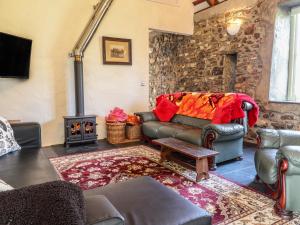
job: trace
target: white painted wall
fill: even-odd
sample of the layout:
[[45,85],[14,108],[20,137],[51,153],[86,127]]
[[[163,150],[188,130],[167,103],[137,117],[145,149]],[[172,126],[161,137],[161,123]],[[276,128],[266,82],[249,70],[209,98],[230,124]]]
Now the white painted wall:
[[[74,94],[73,61],[67,56],[92,13],[92,6],[98,2],[94,0],[0,0],[0,31],[33,39],[33,46],[31,59],[30,80],[20,80],[0,78],[0,114],[9,119],[19,119],[23,121],[36,121],[42,124],[42,141],[44,146],[63,143],[63,115],[75,115]],[[171,32],[193,34],[193,7],[189,1],[181,0],[177,6],[142,0],[115,0],[86,51],[84,59],[84,72],[85,104],[86,114],[96,114],[99,125],[98,130],[99,138],[105,138],[104,116],[114,107],[118,106],[123,108],[130,113],[147,110],[148,106],[148,79],[149,75],[148,54],[148,28],[164,30]],[[133,66],[114,66],[102,64],[101,36],[109,36],[125,38],[131,38],[133,46]],[[146,81],[146,87],[139,86],[142,81]]]

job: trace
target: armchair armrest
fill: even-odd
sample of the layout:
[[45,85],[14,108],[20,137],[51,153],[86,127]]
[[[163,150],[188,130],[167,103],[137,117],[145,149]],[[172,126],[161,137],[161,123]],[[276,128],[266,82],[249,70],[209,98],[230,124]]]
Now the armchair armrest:
[[280,138],[279,133],[277,130],[269,129],[258,129],[257,132],[257,142],[258,146],[260,149],[267,148],[279,148],[280,146]]
[[276,157],[277,161],[279,162],[282,160],[286,160],[288,164],[287,175],[300,175],[300,146],[284,146],[278,150]]
[[232,123],[230,124],[209,124],[203,127],[202,140],[204,140],[204,142],[203,142],[206,147],[211,148],[212,142],[217,141],[215,142],[221,141],[234,140],[240,138],[244,136],[244,128],[243,126],[239,124]]
[[137,116],[139,116],[142,122],[153,121],[157,121],[157,119],[153,112],[138,112],[134,114]]
[[280,147],[289,145],[293,145],[300,146],[300,131],[290,130],[279,130],[280,140]]
[[86,205],[87,225],[124,225],[124,219],[121,215],[117,210],[105,196],[101,195],[93,195],[95,196],[91,196],[85,197]]
[[300,146],[300,131],[288,130],[284,130],[264,129],[259,129],[257,132],[258,137],[257,135],[258,144],[259,148],[279,148],[284,146],[293,145]]

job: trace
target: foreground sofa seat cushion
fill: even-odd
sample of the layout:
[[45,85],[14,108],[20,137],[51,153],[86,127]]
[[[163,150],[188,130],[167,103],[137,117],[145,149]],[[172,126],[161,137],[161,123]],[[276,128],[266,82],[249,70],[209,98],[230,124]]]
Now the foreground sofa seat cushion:
[[103,195],[108,199],[121,214],[124,217],[126,225],[207,225],[211,224],[211,216],[205,210],[201,209],[184,198],[172,190],[168,188],[149,177],[141,177],[127,181],[115,184],[111,184],[104,187],[85,191],[84,193],[86,197],[88,196]]
[[85,198],[86,206],[87,225],[123,225],[124,223],[124,219],[116,209],[106,197],[102,195],[96,195],[94,196],[89,196]]

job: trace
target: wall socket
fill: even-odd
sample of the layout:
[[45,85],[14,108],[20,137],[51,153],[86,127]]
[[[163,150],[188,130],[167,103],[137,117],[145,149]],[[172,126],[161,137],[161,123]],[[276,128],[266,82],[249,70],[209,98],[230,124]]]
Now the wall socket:
[[140,84],[140,86],[143,86],[141,87],[146,86],[146,82],[145,81],[141,81]]

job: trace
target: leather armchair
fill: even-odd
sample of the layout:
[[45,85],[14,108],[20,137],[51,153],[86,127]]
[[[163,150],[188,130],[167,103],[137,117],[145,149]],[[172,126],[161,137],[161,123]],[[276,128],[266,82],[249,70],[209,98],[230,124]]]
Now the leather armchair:
[[298,193],[300,184],[300,131],[284,130],[261,129],[257,131],[258,145],[259,149],[255,154],[255,165],[258,178],[266,184],[273,187],[273,196],[276,200],[275,209],[276,213],[284,217],[291,218],[295,211],[300,212],[300,197]]

